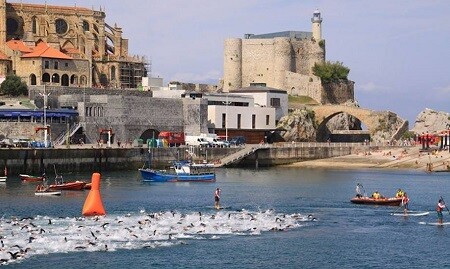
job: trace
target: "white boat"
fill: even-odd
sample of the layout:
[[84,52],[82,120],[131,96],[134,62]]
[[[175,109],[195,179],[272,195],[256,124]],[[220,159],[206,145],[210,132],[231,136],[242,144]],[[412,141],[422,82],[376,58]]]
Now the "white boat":
[[0,182],[6,182],[7,176],[0,176]]

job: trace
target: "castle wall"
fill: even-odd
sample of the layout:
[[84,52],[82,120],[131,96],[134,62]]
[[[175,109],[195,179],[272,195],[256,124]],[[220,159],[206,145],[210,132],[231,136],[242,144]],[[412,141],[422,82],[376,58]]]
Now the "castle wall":
[[[320,46],[318,42],[310,39],[301,39],[281,37],[270,39],[266,38],[256,39],[242,39],[242,57],[241,66],[239,66],[239,62],[231,61],[231,55],[239,55],[235,51],[240,49],[237,44],[239,39],[228,39],[225,41],[224,60],[224,76],[223,87],[225,92],[239,87],[233,87],[240,84],[241,87],[246,87],[253,83],[267,84],[265,86],[286,90],[289,94],[307,95],[320,102],[322,95],[320,83],[316,77],[312,75],[312,68],[316,62],[323,62],[325,59],[325,49],[324,45]],[[310,79],[314,80],[311,84]]]
[[273,39],[244,39],[242,47],[242,87],[250,86],[250,83],[266,83],[266,85],[273,84],[274,82],[274,44]]
[[274,78],[273,76],[273,81],[269,87],[280,89],[285,89],[285,71],[292,71],[291,61],[292,57],[291,55],[292,51],[291,40],[288,38],[274,38],[274,49],[273,56],[274,68],[273,72]]
[[224,79],[223,77],[224,83],[223,88],[227,93],[231,89],[236,89],[242,87],[242,39],[229,39],[225,40],[224,49]]

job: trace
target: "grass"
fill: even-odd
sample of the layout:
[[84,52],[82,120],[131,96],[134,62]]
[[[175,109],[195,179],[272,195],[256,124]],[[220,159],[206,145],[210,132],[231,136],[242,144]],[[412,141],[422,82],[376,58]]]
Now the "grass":
[[289,95],[288,98],[288,104],[289,108],[294,108],[305,105],[316,105],[320,104],[310,97],[306,96],[295,96]]

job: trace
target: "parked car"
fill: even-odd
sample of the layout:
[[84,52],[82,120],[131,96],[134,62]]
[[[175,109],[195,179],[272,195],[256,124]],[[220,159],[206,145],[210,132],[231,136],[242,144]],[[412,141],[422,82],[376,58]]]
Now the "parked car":
[[13,141],[11,140],[13,139],[5,138],[0,141],[0,147],[4,148],[8,148],[15,147],[15,145]]
[[246,138],[243,136],[235,136],[237,137],[232,137],[229,142],[230,145],[235,146],[244,145],[246,142]]

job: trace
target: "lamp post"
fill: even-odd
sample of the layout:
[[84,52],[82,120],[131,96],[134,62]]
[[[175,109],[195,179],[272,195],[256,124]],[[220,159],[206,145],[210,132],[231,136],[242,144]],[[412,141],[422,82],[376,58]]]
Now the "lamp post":
[[229,103],[228,98],[228,93],[226,93],[226,101],[221,103],[224,103],[226,105],[225,122],[225,140],[228,141],[228,107]]
[[44,81],[44,93],[39,93],[42,97],[43,95],[44,103],[43,111],[43,115],[44,121],[43,119],[44,133],[44,147],[47,148],[48,144],[48,129],[46,119],[46,112],[47,102],[47,98],[50,94],[49,92],[47,95],[46,90],[46,84]]

